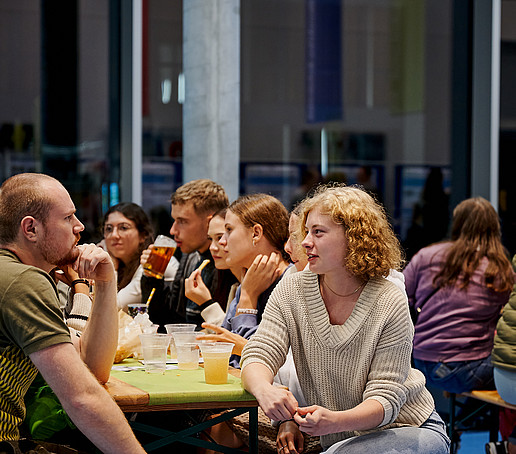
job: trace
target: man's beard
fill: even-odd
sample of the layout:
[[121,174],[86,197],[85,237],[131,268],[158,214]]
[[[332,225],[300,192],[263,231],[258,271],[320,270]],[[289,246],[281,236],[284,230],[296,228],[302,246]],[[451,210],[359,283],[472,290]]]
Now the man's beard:
[[[65,255],[58,255],[57,251],[52,246],[52,242],[45,238],[44,245],[40,251],[44,258],[46,262],[58,267],[62,267],[73,264],[76,260],[79,255],[79,251],[76,247],[76,242],[72,247]],[[79,240],[81,236],[77,236],[77,243]]]
[[65,256],[57,260],[54,264],[58,267],[62,267],[73,264],[76,260],[79,255],[79,250],[74,246]]

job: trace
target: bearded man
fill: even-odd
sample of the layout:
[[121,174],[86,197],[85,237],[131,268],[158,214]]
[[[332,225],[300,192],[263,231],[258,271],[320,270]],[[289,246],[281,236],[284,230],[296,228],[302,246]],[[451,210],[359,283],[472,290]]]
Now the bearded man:
[[[122,412],[100,384],[108,380],[117,344],[116,281],[114,267],[107,252],[94,245],[77,245],[84,225],[75,217],[76,209],[68,193],[58,180],[43,174],[28,173],[15,175],[4,182],[0,188],[0,335],[0,441],[9,444],[18,453],[19,426],[25,417],[24,395],[38,371],[56,394],[66,412],[75,424],[103,453],[144,453],[143,449],[134,436]],[[49,273],[56,267],[71,266],[83,278],[95,280],[96,299],[87,327],[81,337],[71,336],[60,311],[56,285]]]

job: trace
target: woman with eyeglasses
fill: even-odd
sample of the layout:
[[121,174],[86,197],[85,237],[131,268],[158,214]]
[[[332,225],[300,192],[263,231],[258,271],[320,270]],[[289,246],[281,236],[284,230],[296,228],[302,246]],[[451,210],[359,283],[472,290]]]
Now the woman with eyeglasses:
[[[140,283],[143,270],[140,261],[141,254],[153,241],[153,230],[148,217],[142,208],[134,203],[120,203],[113,206],[106,212],[103,226],[104,238],[102,244],[111,256],[117,271],[118,291],[118,308],[127,311],[128,304],[141,303],[141,290]],[[173,257],[168,265],[165,276],[166,281],[173,279],[178,266],[178,261]]]

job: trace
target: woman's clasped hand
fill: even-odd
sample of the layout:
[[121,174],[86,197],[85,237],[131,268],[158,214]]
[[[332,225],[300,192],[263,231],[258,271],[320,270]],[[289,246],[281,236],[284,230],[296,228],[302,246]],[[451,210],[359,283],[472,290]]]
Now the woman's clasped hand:
[[305,440],[296,423],[292,419],[281,422],[278,428],[278,432],[276,441],[277,447],[279,453],[294,453],[303,452]]

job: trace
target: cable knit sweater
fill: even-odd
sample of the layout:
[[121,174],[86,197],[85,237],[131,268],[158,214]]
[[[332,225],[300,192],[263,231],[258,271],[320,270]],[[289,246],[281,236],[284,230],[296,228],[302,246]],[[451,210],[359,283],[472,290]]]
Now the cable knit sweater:
[[[259,327],[244,349],[242,356],[242,368],[253,362],[263,363],[275,375],[285,359],[291,346],[301,387],[308,405],[316,404],[335,411],[351,409],[367,399],[376,399],[384,407],[384,419],[379,426],[383,429],[405,425],[420,426],[430,415],[434,407],[433,398],[424,386],[425,380],[421,372],[410,367],[413,332],[406,299],[395,285],[382,278],[371,279],[364,288],[350,316],[343,325],[331,325],[328,314],[319,290],[318,276],[307,269],[287,277],[280,282],[271,295]],[[342,432],[321,436],[321,445],[326,448],[336,442],[366,432]]]

